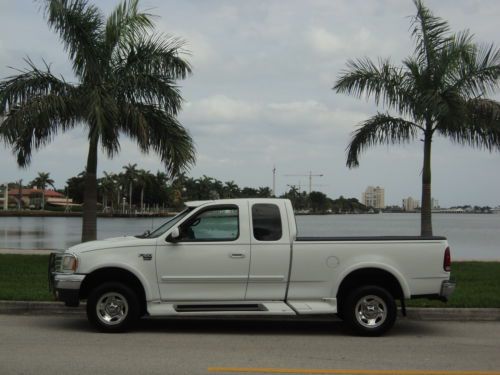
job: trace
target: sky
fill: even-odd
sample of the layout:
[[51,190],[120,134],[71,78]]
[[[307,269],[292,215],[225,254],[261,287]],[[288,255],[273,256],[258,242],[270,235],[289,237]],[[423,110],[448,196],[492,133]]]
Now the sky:
[[[309,190],[309,173],[322,176],[314,177],[312,189],[323,192],[333,199],[340,196],[360,198],[368,185],[384,187],[386,205],[401,205],[402,199],[410,196],[420,200],[421,192],[422,142],[418,141],[410,144],[372,147],[360,156],[360,168],[346,168],[346,148],[357,125],[384,108],[377,108],[372,101],[334,93],[332,88],[349,59],[367,57],[372,59],[389,58],[397,66],[414,48],[410,34],[410,16],[416,13],[411,0],[226,0],[142,0],[139,7],[155,15],[156,31],[185,39],[186,57],[193,67],[193,74],[179,83],[185,101],[179,119],[192,135],[197,148],[197,163],[187,174],[195,178],[205,175],[224,181],[235,181],[239,186],[272,187],[274,165],[276,169],[276,194],[281,194],[294,185]],[[433,141],[432,166],[432,194],[442,207],[466,204],[500,206],[500,153],[462,147],[442,138]],[[56,34],[49,30],[37,0],[0,0],[0,80],[17,72],[10,67],[25,68],[24,58],[28,57],[41,67],[45,61],[51,64],[52,71],[74,82],[70,63]],[[59,135],[48,145],[33,154],[33,161],[27,169],[19,169],[10,147],[0,143],[0,183],[22,179],[26,184],[40,172],[50,172],[57,188],[63,188],[66,180],[84,170],[88,148],[86,136],[81,128]],[[447,20],[453,32],[468,29],[475,35],[475,42],[500,45],[498,27],[500,4],[499,0],[428,0],[424,3],[437,15]],[[134,163],[140,168],[154,172],[164,169],[155,153],[144,155],[127,137],[121,137],[121,153],[110,160],[101,152],[97,171],[120,172],[125,164]],[[106,15],[118,2],[114,0],[95,1]]]

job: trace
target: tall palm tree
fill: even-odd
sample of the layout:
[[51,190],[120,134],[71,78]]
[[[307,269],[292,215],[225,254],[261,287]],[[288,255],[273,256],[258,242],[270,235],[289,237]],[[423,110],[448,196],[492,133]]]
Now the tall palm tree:
[[111,212],[113,212],[113,203],[114,199],[113,199],[116,194],[117,187],[116,176],[112,173],[103,172],[104,177],[99,180],[100,184],[99,185],[101,189],[102,193],[103,201],[103,212],[107,212],[108,198],[109,198],[111,205]]
[[38,176],[32,181],[30,183],[31,186],[36,188],[41,189],[42,193],[41,209],[44,210],[45,208],[45,189],[49,186],[50,186],[54,189],[55,189],[54,182],[54,180],[50,178],[50,173],[40,172],[38,172]]
[[233,179],[230,181],[225,182],[224,187],[224,197],[227,198],[234,198],[238,197],[240,193],[240,189]]
[[124,171],[125,169],[124,175],[124,179],[128,182],[129,194],[129,214],[131,214],[132,210],[132,196],[133,184],[137,181],[138,173],[139,171],[136,169],[137,165],[136,163],[132,164],[130,163],[125,166],[123,166]]
[[123,1],[106,19],[96,6],[89,4],[87,0],[44,0],[42,3],[49,26],[59,35],[72,62],[73,72],[79,82],[70,83],[52,73],[49,66],[39,69],[28,59],[28,67],[18,74],[0,81],[0,137],[13,146],[19,165],[25,167],[30,163],[32,153],[52,140],[56,134],[81,126],[87,131],[89,146],[85,175],[85,190],[83,216],[82,241],[96,239],[96,220],[97,186],[96,177],[98,148],[102,149],[110,158],[120,151],[119,135],[123,134],[136,141],[142,152],[153,151],[158,154],[170,174],[175,174],[194,164],[195,154],[192,139],[186,129],[177,121],[176,116],[181,107],[182,98],[175,80],[185,78],[192,70],[182,55],[183,42],[178,39],[153,33],[151,15],[138,11],[138,0]]
[[347,70],[342,72],[334,87],[335,91],[360,97],[364,95],[373,97],[376,104],[398,112],[400,116],[394,116],[389,113],[378,113],[364,122],[354,133],[347,149],[347,167],[357,167],[360,153],[370,146],[377,144],[405,143],[421,138],[424,146],[422,184],[421,236],[432,236],[431,205],[431,146],[435,134],[449,138],[456,143],[493,151],[500,149],[500,104],[486,97],[497,89],[500,72],[500,50],[492,46],[480,46],[474,43],[471,35],[468,31],[452,34],[446,21],[436,16],[419,0],[414,0],[417,12],[412,23],[412,35],[415,42],[414,54],[404,60],[402,67],[393,66],[388,60],[379,60],[378,64],[367,58],[348,61]]
[[144,194],[146,186],[154,179],[154,175],[152,175],[150,171],[145,171],[147,170],[140,169],[137,173],[137,182],[141,189],[140,198],[140,208],[141,212],[144,212]]

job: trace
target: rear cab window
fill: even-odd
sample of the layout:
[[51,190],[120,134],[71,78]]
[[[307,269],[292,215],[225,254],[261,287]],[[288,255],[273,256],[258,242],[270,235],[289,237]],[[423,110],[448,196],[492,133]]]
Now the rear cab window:
[[277,241],[281,239],[283,234],[281,216],[279,207],[274,204],[254,204],[252,207],[252,215],[253,237],[259,241]]

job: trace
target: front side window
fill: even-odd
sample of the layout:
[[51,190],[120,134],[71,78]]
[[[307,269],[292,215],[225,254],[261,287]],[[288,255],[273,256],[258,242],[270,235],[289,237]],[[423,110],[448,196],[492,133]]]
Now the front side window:
[[252,214],[253,232],[254,238],[260,241],[276,241],[282,239],[282,225],[279,207],[273,204],[256,204],[252,206]]
[[239,236],[239,227],[238,208],[234,206],[220,206],[207,209],[200,212],[190,219],[180,227],[180,241],[190,242],[211,241],[235,241]]

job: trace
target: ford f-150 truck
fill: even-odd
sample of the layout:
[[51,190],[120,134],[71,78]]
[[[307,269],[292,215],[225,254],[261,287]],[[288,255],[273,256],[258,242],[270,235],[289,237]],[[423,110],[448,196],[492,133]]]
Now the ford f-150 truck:
[[456,285],[450,281],[450,250],[445,237],[298,237],[293,208],[288,199],[229,199],[225,200],[187,202],[186,209],[152,232],[139,236],[122,237],[84,243],[51,255],[49,267],[50,285],[57,298],[70,306],[78,306],[80,300],[86,300],[87,318],[97,329],[107,332],[126,331],[142,316],[160,317],[194,315],[289,316],[313,314],[339,315],[356,334],[376,336],[382,334],[393,326],[397,315],[396,301],[400,299],[403,312],[405,299],[422,297],[446,300]]

